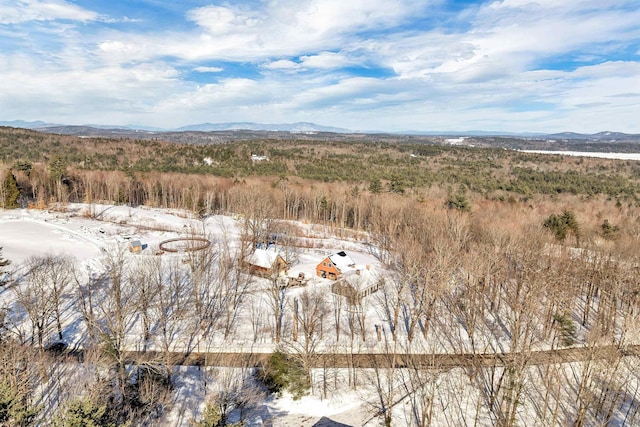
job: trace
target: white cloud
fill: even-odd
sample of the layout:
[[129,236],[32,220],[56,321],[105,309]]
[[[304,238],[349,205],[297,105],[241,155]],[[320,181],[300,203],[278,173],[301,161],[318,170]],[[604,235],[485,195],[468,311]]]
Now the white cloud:
[[125,16],[118,18],[111,17],[107,16],[99,16],[97,20],[101,22],[108,23],[135,23],[142,22],[142,20],[137,18],[132,18]]
[[14,24],[32,21],[70,20],[75,21],[92,21],[98,19],[98,14],[63,0],[52,0],[48,1],[44,0],[0,0],[0,24]]
[[177,90],[182,90],[178,71],[161,63],[147,63],[125,69],[113,66],[93,67],[80,64],[68,68],[36,61],[24,54],[17,55],[0,55],[0,105],[3,105],[3,116],[14,117],[48,117],[66,123],[83,123],[100,121],[107,117],[118,117],[122,120],[153,108],[158,102]]
[[228,34],[240,31],[245,31],[255,26],[260,21],[253,16],[241,13],[237,10],[231,9],[230,7],[213,6],[206,6],[191,10],[186,16],[200,26],[207,30],[208,34],[221,35]]
[[353,64],[354,62],[341,53],[327,52],[321,52],[316,55],[305,55],[300,58],[303,66],[309,68],[316,68],[325,69],[338,68]]
[[195,66],[194,71],[204,73],[218,73],[224,71],[224,68],[220,67],[210,67],[202,66],[200,67],[196,67]]
[[[479,9],[477,14],[470,22],[471,28],[464,31],[424,31],[417,34],[394,34],[371,45],[372,52],[379,53],[381,60],[403,77],[408,78],[421,77],[432,78],[434,74],[445,74],[460,83],[494,79],[509,75],[513,76],[544,63],[546,58],[586,49],[595,44],[609,44],[617,41],[623,44],[640,37],[640,9],[630,10],[612,8],[602,3],[569,1],[565,2],[550,1],[534,3],[522,0],[514,0],[491,4]],[[590,55],[597,58],[607,54],[599,48]],[[580,53],[583,60],[586,54]]]
[[281,60],[272,61],[265,64],[264,68],[272,70],[291,70],[298,69],[301,65],[290,60],[280,59]]
[[349,2],[334,0],[284,0],[259,3],[259,9],[249,10],[239,6],[207,6],[191,9],[185,17],[197,25],[193,30],[182,33],[165,32],[151,35],[125,34],[115,35],[109,39],[138,47],[136,58],[141,59],[167,55],[189,60],[224,59],[242,61],[260,61],[305,55],[312,57],[308,52],[321,52],[347,47],[358,42],[357,34],[361,31],[392,27],[414,17],[416,11],[425,8],[425,2],[412,0],[399,0],[392,7],[384,0],[356,0]]

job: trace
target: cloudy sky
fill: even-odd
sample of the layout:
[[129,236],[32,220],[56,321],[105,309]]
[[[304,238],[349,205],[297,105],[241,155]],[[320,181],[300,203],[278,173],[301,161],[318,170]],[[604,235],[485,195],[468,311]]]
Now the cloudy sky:
[[35,120],[71,124],[141,125],[168,128],[206,122],[233,122],[288,123],[302,121],[357,130],[408,131],[455,131],[478,130],[526,132],[594,132],[606,130],[640,133],[640,2],[636,0],[510,0],[484,1],[462,0],[257,0],[242,1],[158,0],[0,0],[0,120]]

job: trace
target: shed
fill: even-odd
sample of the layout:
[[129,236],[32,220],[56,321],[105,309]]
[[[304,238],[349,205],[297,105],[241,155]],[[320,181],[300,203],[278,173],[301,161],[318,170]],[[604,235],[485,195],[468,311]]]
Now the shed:
[[138,253],[142,252],[143,248],[143,247],[142,243],[138,240],[133,240],[129,242],[129,251],[133,253]]

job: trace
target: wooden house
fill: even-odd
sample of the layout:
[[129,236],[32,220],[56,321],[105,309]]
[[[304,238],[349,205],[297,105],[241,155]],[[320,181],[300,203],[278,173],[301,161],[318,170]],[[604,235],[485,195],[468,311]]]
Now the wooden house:
[[348,270],[355,268],[355,263],[344,251],[340,251],[325,258],[316,266],[316,274],[320,277],[335,280],[343,273]]
[[243,267],[252,274],[258,275],[263,277],[267,277],[279,274],[288,270],[288,265],[286,261],[277,251],[273,246],[267,249],[258,248],[251,254],[245,258],[242,263]]

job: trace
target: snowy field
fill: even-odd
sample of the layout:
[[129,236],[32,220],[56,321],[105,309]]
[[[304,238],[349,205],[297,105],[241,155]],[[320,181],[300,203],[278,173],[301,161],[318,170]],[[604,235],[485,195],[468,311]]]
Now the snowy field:
[[[13,278],[19,281],[30,258],[48,255],[63,255],[73,257],[76,275],[82,283],[105,272],[108,255],[117,251],[123,252],[131,266],[144,260],[162,258],[163,262],[185,259],[185,253],[166,253],[158,255],[160,243],[165,240],[203,234],[215,245],[227,244],[233,250],[238,250],[242,223],[240,218],[216,216],[200,220],[185,212],[117,206],[72,204],[55,211],[25,210],[0,210],[0,245],[3,249],[3,258],[12,261],[9,267]],[[295,401],[285,394],[281,399],[269,398],[251,418],[251,425],[276,425],[291,426],[332,425],[328,420],[357,425],[361,424],[366,414],[363,401],[357,394],[347,390],[343,392],[334,391],[329,399],[311,395]],[[268,284],[268,280],[254,277],[246,299],[231,336],[224,338],[221,333],[198,338],[198,346],[203,351],[239,351],[272,352],[275,348],[271,334],[267,332],[269,319],[265,299],[261,292]],[[364,243],[353,240],[339,240],[304,224],[296,224],[304,231],[306,245],[314,247],[297,250],[295,256],[296,261],[288,273],[294,277],[303,272],[308,280],[308,286],[330,294],[330,281],[315,276],[315,267],[322,258],[335,251],[346,250],[357,264],[372,265],[379,270],[380,265]],[[207,391],[215,382],[206,373],[190,368],[177,368],[175,408],[165,422],[172,425],[189,426],[189,420],[204,406]],[[71,288],[67,294],[66,311],[63,317],[64,341],[72,348],[81,348],[87,333],[79,311],[74,306],[74,292]],[[10,310],[15,329],[28,336],[29,332],[25,315],[16,307],[14,293],[3,288],[0,292],[0,306]],[[140,321],[132,321],[127,345],[128,349],[158,349],[159,345],[152,341],[145,344],[139,334]],[[137,239],[146,247],[140,254],[128,253],[128,245]],[[288,305],[303,289],[290,289],[287,298]],[[290,318],[285,319],[285,333],[290,335]],[[56,341],[52,330],[46,343]],[[182,349],[179,342],[170,349],[178,351]],[[263,322],[259,328],[253,327],[248,323]]]
[[567,151],[534,150],[518,150],[525,153],[542,154],[547,154],[562,155],[582,157],[591,157],[608,159],[629,160],[640,160],[640,153],[622,153],[600,152],[589,152]]

